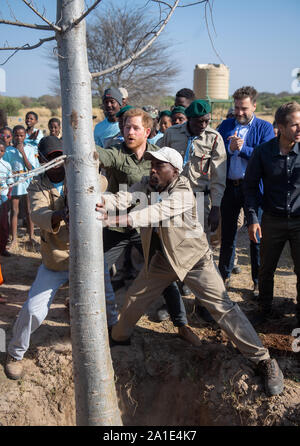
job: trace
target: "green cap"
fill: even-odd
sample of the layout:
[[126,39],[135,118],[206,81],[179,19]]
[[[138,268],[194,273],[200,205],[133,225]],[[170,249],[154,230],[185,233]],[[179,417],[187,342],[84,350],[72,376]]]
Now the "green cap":
[[121,117],[124,113],[130,109],[134,108],[134,107],[130,105],[127,105],[123,107],[118,111],[120,112],[116,113],[116,117]]
[[171,111],[169,110],[164,110],[160,112],[159,115],[159,119],[160,119],[164,116],[169,116],[170,118],[171,114]]
[[188,118],[199,117],[207,114],[211,112],[211,108],[209,103],[207,101],[203,100],[195,100],[186,108],[185,113]]
[[182,106],[175,106],[172,110],[172,115],[177,114],[175,113],[180,113],[186,115],[186,109]]

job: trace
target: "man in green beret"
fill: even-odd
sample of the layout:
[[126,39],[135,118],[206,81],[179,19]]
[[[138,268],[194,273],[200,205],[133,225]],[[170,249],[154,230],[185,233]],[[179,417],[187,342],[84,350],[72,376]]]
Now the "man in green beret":
[[226,153],[223,140],[220,134],[215,130],[209,126],[211,109],[209,103],[203,100],[194,100],[185,110],[187,121],[182,124],[173,126],[166,130],[164,137],[157,143],[161,147],[166,146],[171,147],[179,151],[183,157],[184,163],[183,175],[187,176],[190,180],[194,192],[204,192],[204,229],[208,235],[209,228],[212,233],[217,229],[219,223],[220,205],[226,185]]
[[185,111],[186,110],[184,107],[180,106],[175,106],[172,110],[171,115],[172,125],[182,124],[187,121],[187,117]]

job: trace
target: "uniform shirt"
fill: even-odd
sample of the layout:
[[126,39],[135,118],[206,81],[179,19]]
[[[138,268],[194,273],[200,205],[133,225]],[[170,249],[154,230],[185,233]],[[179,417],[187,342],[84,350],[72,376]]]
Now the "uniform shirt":
[[[14,181],[18,181],[19,179],[24,178],[24,173],[29,172],[25,164],[23,157],[17,148],[11,146],[6,149],[6,159],[11,166],[13,174],[20,173],[20,176],[14,177]],[[31,145],[25,145],[24,148],[25,153],[29,162],[32,166],[33,169],[39,167],[39,162],[36,156],[36,152]],[[31,180],[29,179],[24,182],[20,183],[16,185],[12,188],[12,196],[18,196],[22,195],[27,194],[27,189],[29,185]]]
[[172,126],[166,130],[163,137],[156,143],[160,147],[167,146],[177,150],[181,153],[185,163],[182,174],[189,178],[194,192],[206,192],[210,191],[212,206],[220,206],[224,191],[226,182],[226,153],[224,143],[220,134],[215,130],[208,126],[202,134],[195,138],[188,132],[187,122]]
[[[12,169],[10,163],[6,161],[2,158],[1,160],[0,158],[0,187],[8,186],[13,183],[13,179],[12,178],[8,178],[12,175]],[[0,205],[5,202],[7,201],[8,189],[9,188],[5,188],[5,189],[0,190]]]
[[105,119],[97,124],[96,125],[94,129],[94,136],[95,144],[99,146],[104,147],[105,141],[105,139],[110,138],[118,134],[120,131],[118,122],[110,122],[106,117]]
[[[101,147],[96,147],[99,157],[100,163],[105,169],[108,182],[107,191],[114,194],[119,192],[120,184],[125,184],[129,187],[136,183],[140,182],[143,176],[148,176],[150,172],[151,162],[152,161],[143,159],[138,160],[135,154],[130,149],[129,150],[124,142],[115,146],[105,149]],[[155,151],[160,148],[147,142],[146,151]],[[126,228],[109,228],[121,232],[125,232]]]

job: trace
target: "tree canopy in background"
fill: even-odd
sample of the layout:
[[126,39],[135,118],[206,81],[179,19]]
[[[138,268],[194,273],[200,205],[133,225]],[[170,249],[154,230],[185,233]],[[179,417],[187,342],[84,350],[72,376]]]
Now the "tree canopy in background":
[[[142,47],[145,41],[155,30],[150,14],[145,13],[145,9],[140,8],[120,7],[110,5],[95,14],[92,21],[87,27],[87,47],[90,72],[99,71],[115,65],[121,60],[128,58]],[[125,87],[129,93],[130,101],[135,104],[144,105],[151,99],[167,95],[170,91],[170,85],[180,70],[172,60],[171,47],[162,37],[157,41],[139,57],[130,64],[104,76],[94,79],[93,84],[93,93],[101,97],[105,89],[112,85],[116,87]]]

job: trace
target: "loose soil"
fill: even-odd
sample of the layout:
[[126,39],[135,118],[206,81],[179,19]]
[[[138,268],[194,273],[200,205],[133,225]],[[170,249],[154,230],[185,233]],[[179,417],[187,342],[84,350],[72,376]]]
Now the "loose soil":
[[[285,377],[285,389],[282,395],[269,398],[264,392],[262,384],[251,363],[244,358],[216,325],[208,325],[195,313],[193,296],[184,299],[190,324],[203,342],[201,347],[195,348],[179,338],[170,320],[160,323],[156,321],[156,309],[161,303],[160,299],[139,322],[132,337],[132,345],[127,347],[115,347],[111,349],[117,392],[124,425],[207,426],[242,426],[300,425],[300,372],[299,353],[293,352],[292,343],[296,339],[291,334],[296,325],[295,318],[296,278],[292,271],[292,262],[287,247],[280,260],[275,280],[274,317],[267,323],[260,326],[258,331],[263,343],[278,361]],[[28,425],[32,426],[75,425],[75,409],[69,317],[64,302],[68,292],[68,286],[59,291],[46,319],[42,325],[32,336],[31,346],[24,359],[26,374],[20,381],[9,381],[4,374],[5,352],[0,353],[0,425],[7,426]],[[5,282],[1,287],[1,292],[8,300],[8,304],[0,306],[0,328],[5,331],[7,342],[11,337],[13,324],[23,303],[41,260],[39,252],[27,251],[26,236],[22,231],[19,240],[19,249],[9,258],[2,257],[1,261]],[[249,264],[249,244],[246,231],[242,229],[239,233],[238,246],[239,263],[243,272],[238,275],[233,275],[229,295],[248,315],[258,307],[251,295],[252,287]],[[125,287],[117,292],[118,304],[122,305]]]

